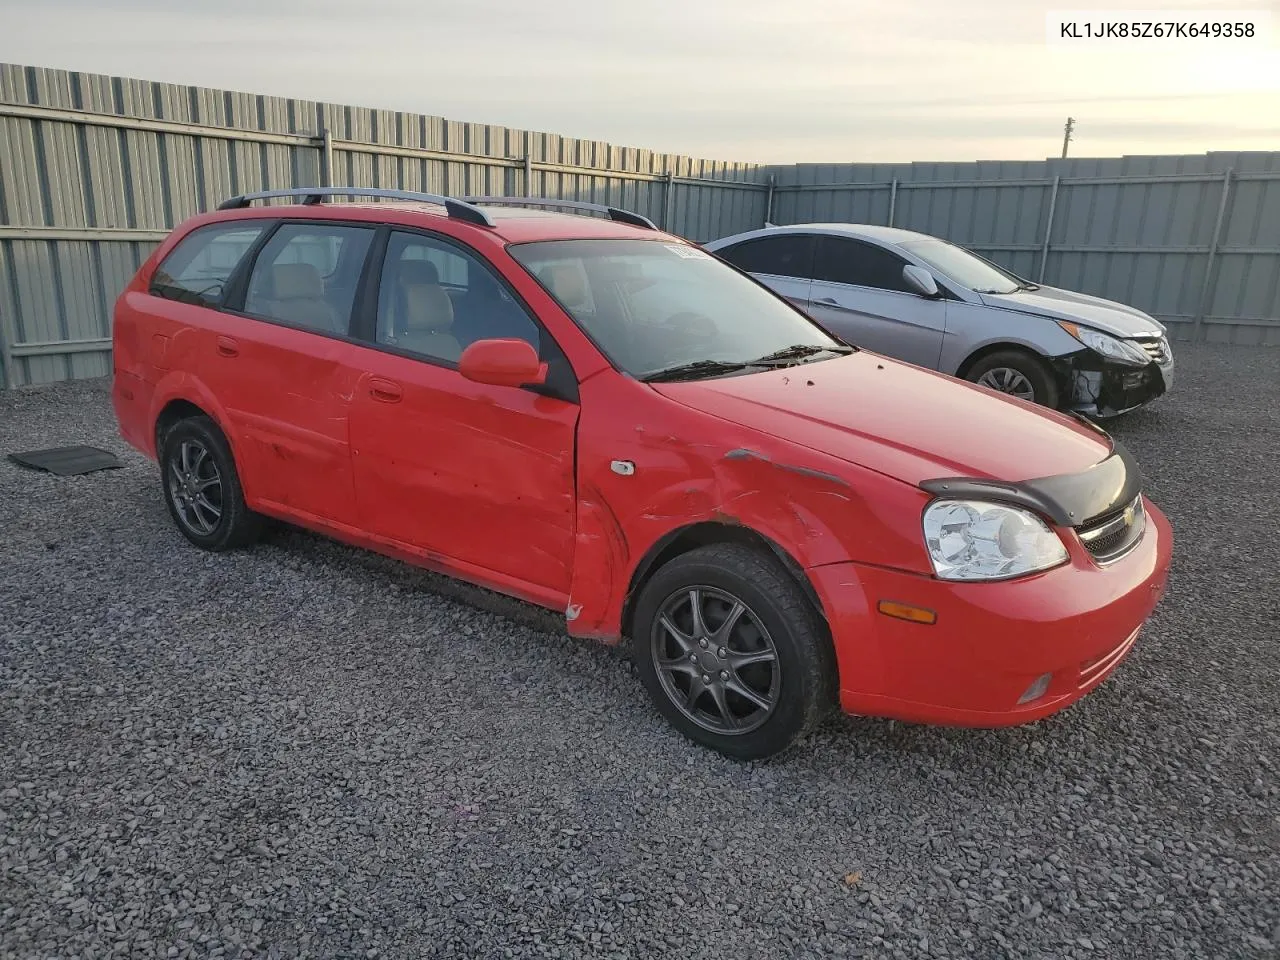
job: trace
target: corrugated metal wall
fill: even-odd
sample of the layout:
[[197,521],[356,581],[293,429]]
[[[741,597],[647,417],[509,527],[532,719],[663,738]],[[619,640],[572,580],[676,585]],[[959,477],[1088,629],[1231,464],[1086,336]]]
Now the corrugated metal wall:
[[802,165],[770,169],[777,179],[769,218],[775,223],[842,221],[888,224],[940,236],[969,247],[1025,277],[1129,303],[1167,322],[1175,338],[1280,346],[1280,152],[1012,162]]
[[529,195],[594,200],[636,210],[676,233],[700,242],[773,222],[836,221],[891,223],[964,243],[1027,277],[1131,303],[1169,322],[1175,337],[1247,344],[1280,344],[1280,152],[1008,162],[766,166],[715,162],[436,117],[0,64],[0,383],[11,386],[110,373],[110,313],[116,294],[172,225],[239,192],[325,183],[463,194]]
[[672,231],[700,241],[761,225],[765,212],[767,171],[755,164],[716,162],[442,118],[12,65],[0,64],[0,383],[11,386],[109,374],[110,314],[115,297],[158,241],[178,222],[237,193],[324,183],[462,194],[536,195],[607,202],[643,213]]

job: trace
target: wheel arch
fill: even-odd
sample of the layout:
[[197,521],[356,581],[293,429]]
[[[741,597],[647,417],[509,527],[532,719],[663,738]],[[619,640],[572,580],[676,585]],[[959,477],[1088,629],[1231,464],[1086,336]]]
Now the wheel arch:
[[152,401],[150,420],[152,426],[149,439],[153,445],[152,452],[157,459],[160,453],[159,444],[162,428],[166,429],[180,419],[190,416],[206,416],[215,423],[235,455],[237,445],[227,414],[208,388],[199,380],[184,373],[175,371],[158,383]]
[[662,566],[679,556],[699,547],[717,543],[739,543],[765,551],[777,558],[801,589],[824,626],[828,630],[826,612],[817,592],[798,561],[784,548],[771,538],[747,526],[710,520],[687,524],[669,531],[652,544],[633,569],[623,601],[621,621],[622,635],[632,637],[632,622],[639,593],[647,582]]
[[180,421],[200,416],[204,416],[213,419],[208,412],[192,401],[181,398],[173,398],[158,413],[154,421],[153,440],[158,454],[165,433]]
[[1070,369],[1063,362],[1061,357],[1050,356],[1040,349],[1028,343],[1006,339],[992,342],[976,348],[961,362],[954,375],[958,379],[967,380],[973,367],[987,357],[1003,351],[1013,351],[1025,354],[1040,364],[1056,389],[1057,401],[1054,407],[1061,410],[1072,395]]
[[1043,352],[1028,343],[1009,339],[1001,339],[984,344],[972,350],[961,362],[956,369],[954,376],[960,379],[966,379],[969,372],[978,362],[990,355],[1007,350],[1028,354],[1044,364],[1045,368],[1053,371],[1053,366]]

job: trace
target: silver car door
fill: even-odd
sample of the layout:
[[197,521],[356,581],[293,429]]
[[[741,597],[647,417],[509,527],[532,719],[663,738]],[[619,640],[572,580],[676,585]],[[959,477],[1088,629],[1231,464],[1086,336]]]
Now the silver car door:
[[801,309],[807,311],[810,292],[815,234],[808,233],[791,233],[779,232],[746,240],[715,251],[716,255],[747,272]]
[[827,329],[859,347],[936,370],[946,329],[947,299],[928,298],[911,291],[901,276],[907,262],[885,248],[850,238],[823,235],[818,238],[808,312]]

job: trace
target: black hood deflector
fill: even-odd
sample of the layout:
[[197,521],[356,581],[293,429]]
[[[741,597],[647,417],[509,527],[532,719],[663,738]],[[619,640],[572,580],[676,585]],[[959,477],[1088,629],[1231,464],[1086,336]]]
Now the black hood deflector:
[[920,488],[938,496],[987,500],[1011,504],[1033,510],[1049,518],[1057,525],[1076,527],[1121,509],[1131,502],[1141,490],[1141,474],[1136,461],[1123,445],[1112,438],[1113,453],[1085,471],[1017,482],[1008,482],[975,478],[953,477],[928,480],[920,483]]

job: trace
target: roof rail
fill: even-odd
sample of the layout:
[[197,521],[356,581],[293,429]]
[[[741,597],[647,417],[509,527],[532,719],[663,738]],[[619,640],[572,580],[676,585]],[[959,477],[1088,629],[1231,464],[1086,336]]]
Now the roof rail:
[[268,191],[234,196],[219,204],[219,210],[247,208],[252,201],[286,197],[302,197],[303,205],[318,205],[325,196],[374,197],[430,203],[443,206],[450,217],[487,227],[494,227],[493,221],[484,211],[465,201],[440,195],[408,191],[372,188],[338,187],[308,187]]
[[477,205],[539,206],[604,213],[612,220],[654,230],[659,229],[654,222],[639,214],[607,205],[581,201],[532,197],[476,196],[463,197],[465,203]]

